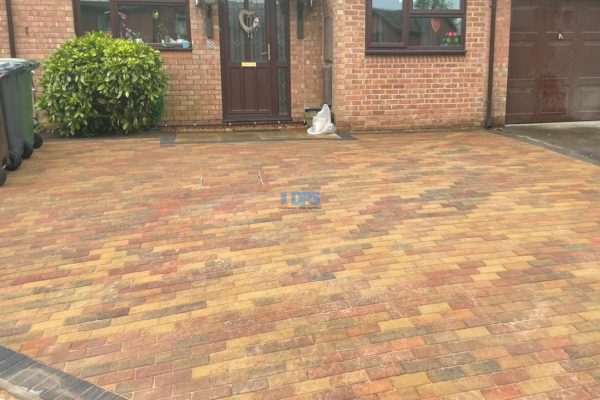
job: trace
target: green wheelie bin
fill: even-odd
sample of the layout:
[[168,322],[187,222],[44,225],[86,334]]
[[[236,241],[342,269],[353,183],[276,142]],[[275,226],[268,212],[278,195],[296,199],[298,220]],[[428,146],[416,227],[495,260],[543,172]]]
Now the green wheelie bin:
[[18,169],[21,164],[22,157],[26,146],[23,140],[22,129],[19,112],[20,98],[20,92],[18,89],[18,73],[22,70],[21,66],[0,62],[0,74],[2,77],[0,80],[0,104],[2,111],[4,122],[4,127],[8,143],[9,151],[9,162],[6,168],[10,171]]
[[39,63],[35,61],[31,60],[12,58],[0,58],[0,63],[5,62],[22,67],[18,75],[18,89],[20,93],[19,102],[19,106],[21,119],[23,139],[25,146],[23,158],[29,158],[33,152],[33,149],[41,146],[41,136],[34,134],[34,124],[33,83],[33,71],[39,67]]

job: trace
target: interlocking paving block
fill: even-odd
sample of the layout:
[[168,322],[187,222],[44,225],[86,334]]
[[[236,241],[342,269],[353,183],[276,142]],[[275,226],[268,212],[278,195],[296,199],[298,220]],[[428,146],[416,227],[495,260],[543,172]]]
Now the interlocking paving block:
[[124,398],[92,384],[41,363],[33,359],[4,347],[0,345],[0,388],[5,390],[25,400],[55,400],[59,399],[68,400],[74,400],[78,399],[85,400],[119,400]]
[[[51,140],[2,189],[0,203],[0,345],[0,372],[43,399],[108,398],[194,400],[214,399],[267,400],[363,399],[367,400],[474,399],[583,400],[600,399],[600,186],[598,167],[511,138],[482,131],[359,135],[357,140],[294,140],[194,143],[158,145],[158,138]],[[320,209],[286,209],[280,200],[294,193],[319,193]]]

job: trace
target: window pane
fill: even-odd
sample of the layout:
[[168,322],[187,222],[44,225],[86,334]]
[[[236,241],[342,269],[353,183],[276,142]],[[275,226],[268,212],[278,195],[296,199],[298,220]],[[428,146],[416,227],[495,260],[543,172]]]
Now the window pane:
[[133,40],[140,40],[146,43],[160,44],[164,47],[189,47],[187,12],[184,6],[133,5],[120,5],[118,18],[119,22],[119,34],[121,38]]
[[111,30],[111,25],[109,9],[109,0],[81,0],[80,5],[81,9],[79,25],[79,31],[83,34],[97,31],[110,32]]
[[372,16],[371,21],[372,25],[371,40],[375,43],[402,43],[403,17],[403,0],[372,0]]
[[439,18],[421,17],[419,18],[410,18],[409,46],[422,47],[462,47],[464,39],[463,34],[463,18]]
[[287,16],[288,0],[276,0],[277,16],[277,55],[278,61],[287,61],[287,38],[286,33],[288,29],[287,24],[288,20]]
[[278,93],[279,115],[288,115],[288,107],[287,84],[287,70],[284,68],[278,68]]
[[461,0],[413,0],[413,9],[418,10],[459,10],[461,5]]

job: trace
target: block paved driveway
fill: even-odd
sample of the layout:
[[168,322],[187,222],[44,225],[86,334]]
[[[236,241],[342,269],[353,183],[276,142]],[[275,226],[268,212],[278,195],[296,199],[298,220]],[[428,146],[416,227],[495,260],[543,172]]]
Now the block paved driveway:
[[[600,398],[600,168],[492,133],[463,132],[360,136],[358,140],[232,143],[161,146],[157,139],[51,141],[10,178],[0,197],[0,343],[132,399],[355,399],[478,399],[583,400]],[[321,191],[321,210],[281,210],[280,193],[301,190]]]

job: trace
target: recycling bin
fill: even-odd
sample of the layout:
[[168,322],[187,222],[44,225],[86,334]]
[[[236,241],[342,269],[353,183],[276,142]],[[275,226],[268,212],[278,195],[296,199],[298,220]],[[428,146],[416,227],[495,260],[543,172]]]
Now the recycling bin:
[[35,61],[31,60],[12,58],[1,58],[0,63],[5,62],[13,65],[17,65],[22,67],[17,77],[18,81],[18,89],[20,93],[19,108],[21,117],[22,133],[25,146],[23,158],[29,158],[33,152],[33,150],[39,142],[34,134],[33,95],[33,71],[39,67],[39,63]]
[[[2,108],[0,105],[0,186],[4,185],[6,178],[7,174],[6,167],[10,162],[9,153],[8,143],[6,133]],[[0,81],[1,81],[4,75],[0,75]]]
[[9,154],[9,162],[6,168],[10,171],[16,170],[20,166],[25,147],[22,134],[22,125],[20,119],[19,107],[20,103],[20,93],[18,89],[18,74],[24,67],[13,64],[0,62],[0,76],[3,76],[0,80],[0,102],[1,112],[4,118],[4,128],[8,144]]

